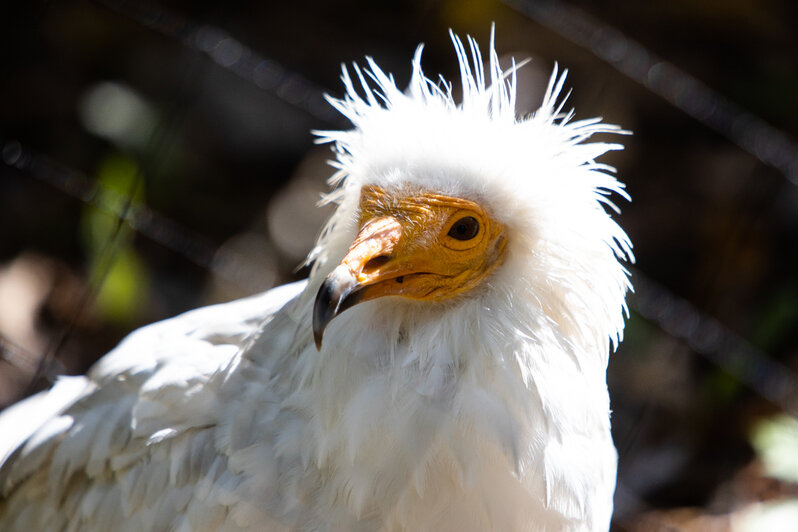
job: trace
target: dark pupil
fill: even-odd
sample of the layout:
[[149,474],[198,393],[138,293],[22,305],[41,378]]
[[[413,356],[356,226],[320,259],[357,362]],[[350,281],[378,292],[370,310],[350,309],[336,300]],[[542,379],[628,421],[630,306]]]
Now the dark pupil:
[[458,240],[462,240],[463,241],[472,239],[479,233],[479,222],[473,217],[468,216],[457,221],[451,228],[448,235]]

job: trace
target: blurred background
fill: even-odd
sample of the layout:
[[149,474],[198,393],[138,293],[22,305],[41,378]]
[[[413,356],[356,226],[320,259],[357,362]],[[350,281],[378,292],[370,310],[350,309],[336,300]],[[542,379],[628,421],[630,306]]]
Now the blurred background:
[[794,140],[798,135],[798,5],[788,0],[687,1],[427,0],[376,2],[366,0],[269,2],[31,0],[3,3],[0,38],[0,409],[46,386],[59,373],[82,373],[132,329],[201,305],[233,299],[305,276],[302,262],[329,210],[313,206],[327,187],[329,148],[316,146],[309,130],[348,127],[321,98],[324,92],[341,96],[340,64],[372,56],[403,85],[409,79],[411,55],[419,42],[425,42],[425,72],[456,79],[456,59],[446,30],[472,35],[486,47],[493,20],[501,60],[533,58],[519,73],[519,105],[523,114],[536,109],[555,61],[568,70],[577,118],[600,116],[635,132],[624,139],[627,149],[603,160],[617,167],[633,198],[618,219],[635,243],[634,293],[624,342],[610,360],[609,377],[620,466],[613,531],[798,530],[798,151]]

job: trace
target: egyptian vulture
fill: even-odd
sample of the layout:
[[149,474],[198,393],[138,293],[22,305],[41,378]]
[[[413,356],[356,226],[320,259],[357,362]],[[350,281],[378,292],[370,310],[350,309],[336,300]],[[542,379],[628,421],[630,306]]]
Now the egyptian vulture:
[[412,78],[405,92],[369,58],[367,69],[342,70],[346,96],[329,100],[353,125],[352,130],[318,132],[319,140],[334,144],[336,172],[328,200],[338,205],[308,257],[313,266],[308,279],[241,300],[196,310],[133,332],[84,376],[60,378],[52,388],[5,411],[0,421],[0,530],[9,531],[284,531],[513,531],[608,530],[618,458],[610,435],[610,408],[606,379],[607,356],[621,338],[629,279],[622,262],[632,258],[630,240],[609,214],[612,194],[627,197],[612,168],[594,160],[619,144],[585,141],[594,134],[621,131],[596,119],[577,121],[562,111],[563,76],[554,71],[540,109],[524,119],[516,116],[515,66],[503,72],[492,42],[485,66],[476,42],[454,37],[462,90],[424,76],[419,46],[412,63]]

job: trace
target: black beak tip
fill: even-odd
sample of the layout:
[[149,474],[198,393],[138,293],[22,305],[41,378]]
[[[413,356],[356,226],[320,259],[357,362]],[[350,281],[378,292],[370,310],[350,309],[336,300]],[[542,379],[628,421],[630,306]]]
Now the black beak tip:
[[335,314],[337,303],[333,301],[333,284],[329,279],[325,279],[320,288],[315,299],[313,313],[313,330],[314,340],[317,350],[321,349],[324,330]]
[[320,351],[322,343],[323,331],[318,332],[314,328],[314,341],[317,351]]
[[320,351],[324,332],[327,326],[337,315],[362,301],[363,291],[358,289],[355,283],[341,282],[340,278],[331,275],[321,284],[315,300],[313,311],[313,332],[316,348]]

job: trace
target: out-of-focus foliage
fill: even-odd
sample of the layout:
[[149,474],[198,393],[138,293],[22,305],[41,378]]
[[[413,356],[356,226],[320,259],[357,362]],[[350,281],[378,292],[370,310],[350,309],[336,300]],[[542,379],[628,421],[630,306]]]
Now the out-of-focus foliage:
[[760,421],[754,428],[752,436],[752,442],[763,464],[765,472],[768,476],[788,482],[798,483],[798,419],[788,415],[781,415]]
[[135,161],[120,154],[111,154],[103,161],[98,171],[97,182],[101,187],[98,202],[104,209],[89,205],[84,206],[81,219],[83,241],[87,251],[91,279],[97,279],[97,290],[93,303],[103,318],[119,323],[129,323],[139,317],[146,301],[149,282],[146,264],[142,261],[133,245],[134,232],[121,218],[129,210],[145,200],[140,170]]

